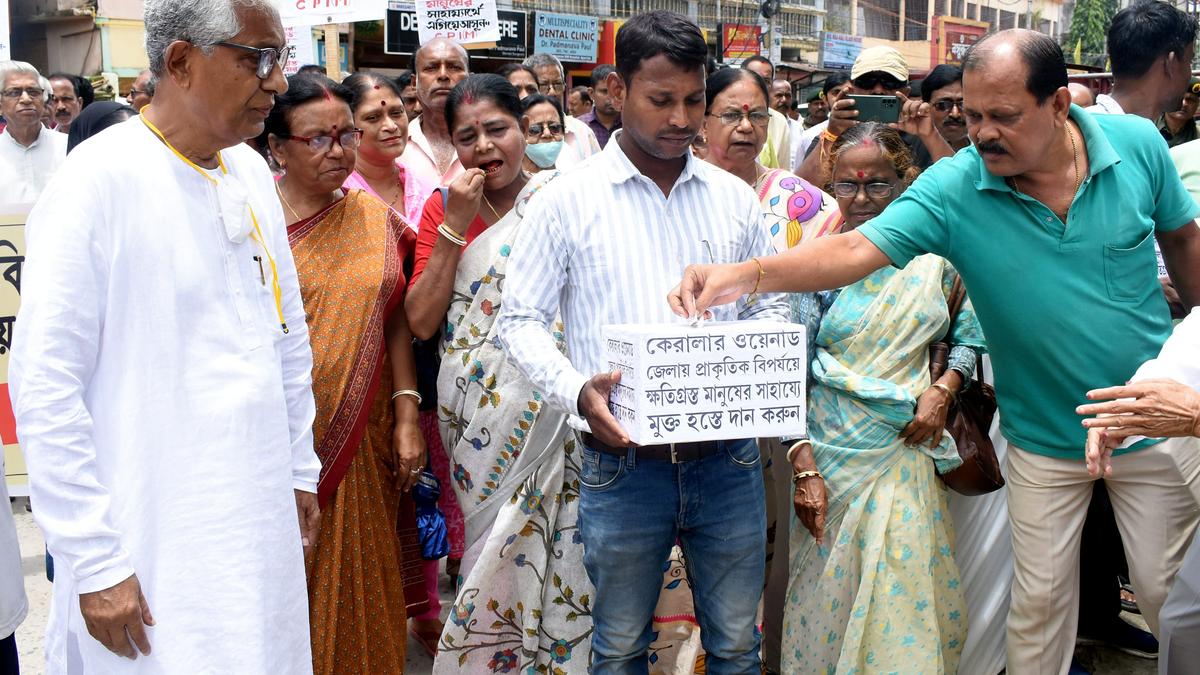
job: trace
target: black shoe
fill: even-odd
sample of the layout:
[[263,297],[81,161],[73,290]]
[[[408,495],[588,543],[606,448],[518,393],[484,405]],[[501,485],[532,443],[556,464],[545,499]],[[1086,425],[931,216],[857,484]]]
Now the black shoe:
[[1090,631],[1086,634],[1082,633],[1077,637],[1077,645],[1102,645],[1135,656],[1146,659],[1157,659],[1159,651],[1159,644],[1152,634],[1134,626],[1121,619],[1117,618],[1112,620],[1106,628],[1100,631]]

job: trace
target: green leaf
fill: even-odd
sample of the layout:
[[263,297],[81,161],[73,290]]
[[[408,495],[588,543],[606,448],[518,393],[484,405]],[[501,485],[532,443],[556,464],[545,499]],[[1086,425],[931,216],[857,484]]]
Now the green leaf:
[[553,577],[553,585],[557,588],[561,588],[562,584],[561,577],[556,573]]
[[573,598],[573,589],[568,586],[563,589],[563,593],[566,598],[569,599]]
[[590,598],[589,594],[585,594],[580,597],[579,602],[580,605],[586,608],[590,605]]
[[566,621],[571,622],[576,621],[578,617],[578,613],[573,611],[566,614]]

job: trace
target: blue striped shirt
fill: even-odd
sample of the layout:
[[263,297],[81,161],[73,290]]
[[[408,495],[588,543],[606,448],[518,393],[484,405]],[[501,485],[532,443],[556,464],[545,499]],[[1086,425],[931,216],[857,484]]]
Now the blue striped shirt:
[[[683,321],[672,313],[666,299],[689,263],[736,262],[774,254],[758,200],[749,186],[736,176],[690,156],[667,197],[651,179],[640,173],[620,148],[618,131],[605,150],[548,184],[531,201],[511,253],[498,328],[499,337],[511,359],[535,387],[560,409],[577,414],[578,393],[591,376],[607,370],[603,352],[602,326],[623,323],[667,323]],[[790,310],[783,296],[765,293],[755,302],[713,308],[714,320],[757,319],[788,320]],[[556,349],[548,327],[560,312],[565,326],[569,359]]]

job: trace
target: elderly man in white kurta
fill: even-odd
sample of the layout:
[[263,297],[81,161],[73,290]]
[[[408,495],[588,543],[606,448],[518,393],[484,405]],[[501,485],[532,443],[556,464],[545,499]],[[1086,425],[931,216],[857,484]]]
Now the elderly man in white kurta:
[[58,568],[45,649],[49,673],[310,673],[312,668],[302,545],[315,538],[318,462],[312,447],[311,355],[296,275],[270,173],[264,161],[241,142],[260,133],[275,96],[287,86],[277,61],[286,44],[278,15],[267,0],[192,4],[169,0],[146,0],[145,25],[151,68],[160,79],[155,101],[136,117],[89,140],[69,156],[30,214],[23,288],[10,371],[19,432],[29,469],[33,510]]

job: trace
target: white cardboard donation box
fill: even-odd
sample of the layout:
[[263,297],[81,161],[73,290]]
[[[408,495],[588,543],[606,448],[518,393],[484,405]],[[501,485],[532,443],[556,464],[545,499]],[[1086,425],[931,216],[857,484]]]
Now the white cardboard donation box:
[[610,395],[610,410],[634,443],[641,445],[799,435],[806,430],[807,344],[803,325],[766,321],[709,322],[696,327],[683,324],[621,324],[604,326],[605,356],[610,371],[621,371],[621,379]]

